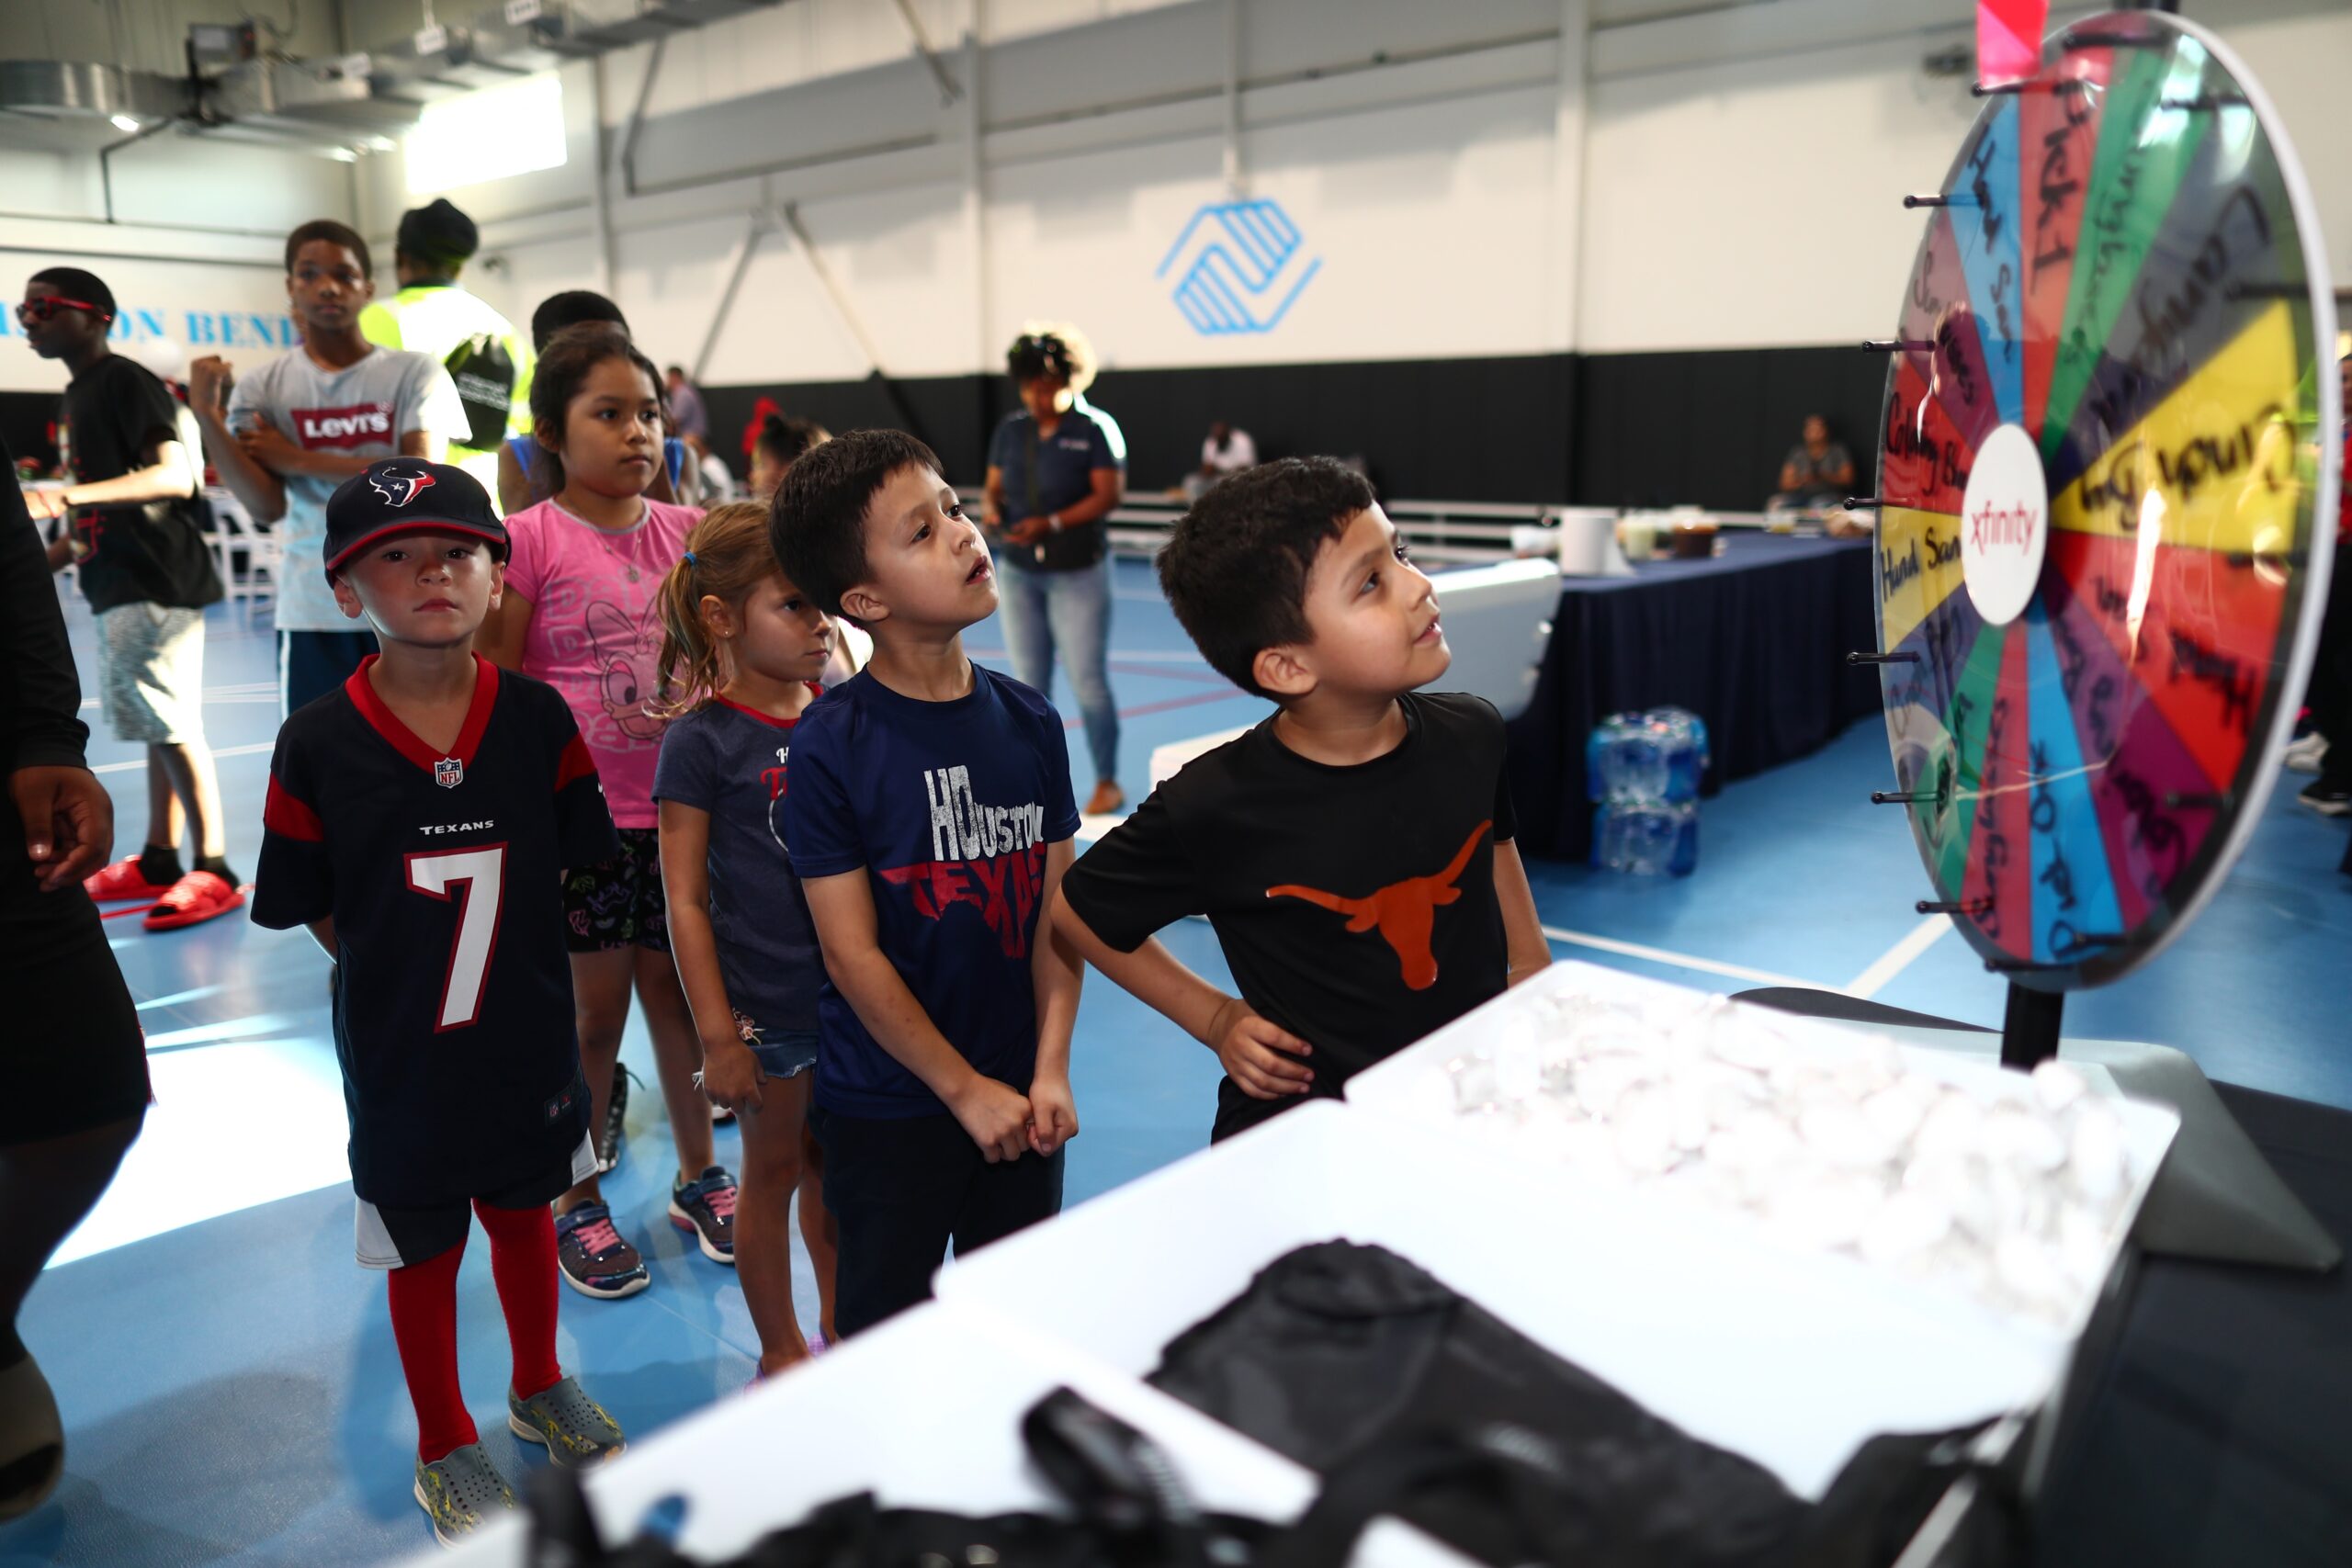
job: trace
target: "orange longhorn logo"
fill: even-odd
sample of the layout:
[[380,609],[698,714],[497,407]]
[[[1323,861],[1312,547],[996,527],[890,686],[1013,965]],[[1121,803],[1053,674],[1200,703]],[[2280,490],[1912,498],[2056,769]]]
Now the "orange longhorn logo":
[[1350,917],[1347,931],[1358,934],[1376,928],[1398,957],[1403,981],[1410,990],[1425,990],[1436,982],[1440,970],[1432,951],[1434,910],[1458,901],[1462,892],[1454,884],[1469,862],[1479,840],[1491,828],[1491,820],[1480,822],[1442,873],[1391,884],[1363,897],[1348,897],[1300,885],[1284,884],[1267,888],[1265,897],[1296,898]]

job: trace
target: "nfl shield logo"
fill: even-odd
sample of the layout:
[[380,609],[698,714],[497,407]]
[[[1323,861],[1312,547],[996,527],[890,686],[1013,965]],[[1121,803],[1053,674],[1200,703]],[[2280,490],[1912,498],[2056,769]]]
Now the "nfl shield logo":
[[434,773],[436,784],[445,788],[454,788],[463,782],[465,768],[463,761],[453,758],[443,758],[434,764]]

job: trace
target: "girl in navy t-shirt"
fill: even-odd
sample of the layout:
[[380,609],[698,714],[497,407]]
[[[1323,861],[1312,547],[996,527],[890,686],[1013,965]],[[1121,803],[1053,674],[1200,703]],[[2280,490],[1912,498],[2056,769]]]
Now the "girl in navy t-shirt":
[[[815,932],[780,831],[791,736],[831,651],[838,628],[780,572],[768,541],[766,505],[739,502],[715,509],[688,535],[685,556],[663,583],[657,604],[666,631],[660,663],[660,700],[674,716],[662,738],[654,786],[673,952],[703,1049],[702,1086],[712,1101],[740,1113],[744,1159],[735,1218],[735,1260],[762,1348],[758,1377],[767,1377],[821,1348],[832,1327],[836,1247],[821,1189],[820,1153],[806,1123],[817,1045],[815,1003],[824,976]],[[819,1285],[821,1332],[804,1338],[792,1303],[789,1211],[797,1190],[804,1238]]]

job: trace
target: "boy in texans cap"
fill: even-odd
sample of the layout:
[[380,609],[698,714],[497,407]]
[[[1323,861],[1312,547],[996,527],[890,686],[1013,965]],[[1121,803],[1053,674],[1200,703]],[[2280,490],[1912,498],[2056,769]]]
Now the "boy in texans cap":
[[349,1114],[358,1263],[388,1271],[389,1316],[420,1429],[412,1491],[446,1545],[514,1506],[512,1491],[480,1442],[458,1380],[456,1275],[474,1220],[486,1231],[513,1359],[506,1402],[511,1430],[568,1467],[598,1464],[623,1449],[621,1427],[558,1363],[558,1260],[549,1202],[596,1168],[586,1086],[581,1078],[560,886],[564,867],[610,861],[618,848],[592,761],[563,698],[548,686],[481,660],[472,641],[502,588],[508,538],[480,484],[460,468],[390,457],[346,479],[325,504],[324,567],[342,613],[372,625],[380,652],[284,723],[272,761],[254,920],[274,930],[303,925],[335,963],[334,1019]]

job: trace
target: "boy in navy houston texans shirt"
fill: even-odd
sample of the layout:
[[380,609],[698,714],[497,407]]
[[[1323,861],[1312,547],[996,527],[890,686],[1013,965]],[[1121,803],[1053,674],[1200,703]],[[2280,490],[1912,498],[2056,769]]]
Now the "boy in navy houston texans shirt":
[[805,454],[790,469],[775,501],[770,532],[783,570],[820,607],[864,625],[875,640],[869,667],[805,711],[794,739],[783,831],[814,919],[830,980],[819,999],[819,1055],[811,1124],[825,1153],[825,1199],[840,1227],[836,1327],[848,1336],[923,1299],[951,1240],[959,1255],[1059,1211],[1064,1145],[1078,1130],[1067,1070],[1081,974],[1074,954],[1039,919],[1072,857],[1077,819],[1063,723],[1042,694],[969,661],[960,634],[995,610],[998,592],[988,548],[922,443],[897,432],[854,432]]

